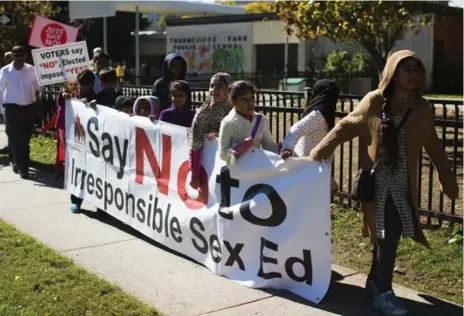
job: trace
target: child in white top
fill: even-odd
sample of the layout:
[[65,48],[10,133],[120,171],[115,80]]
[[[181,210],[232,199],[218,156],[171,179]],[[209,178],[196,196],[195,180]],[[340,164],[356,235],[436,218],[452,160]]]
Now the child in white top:
[[[317,81],[314,87],[309,105],[305,110],[300,120],[292,126],[289,132],[283,142],[281,156],[285,159],[292,156],[302,157],[309,156],[311,151],[328,133],[335,126],[335,115],[338,96],[338,88],[335,83],[327,79]],[[339,187],[332,177],[332,191],[336,191]],[[328,160],[332,163],[333,156]]]
[[284,159],[293,156],[303,157],[308,156],[311,151],[327,134],[335,126],[335,118],[336,106],[338,98],[338,88],[335,83],[327,79],[317,81],[314,87],[309,105],[305,110],[300,120],[292,126],[289,132],[283,142],[281,155]]
[[[219,132],[219,145],[220,157],[230,165],[234,163],[242,155],[246,152],[248,147],[262,148],[269,151],[276,153],[278,148],[270,132],[268,120],[265,115],[255,112],[255,100],[256,88],[250,83],[246,81],[237,81],[230,86],[230,98],[233,108],[227,116],[222,120]],[[238,151],[233,147],[240,143],[245,146],[241,146],[243,150]]]

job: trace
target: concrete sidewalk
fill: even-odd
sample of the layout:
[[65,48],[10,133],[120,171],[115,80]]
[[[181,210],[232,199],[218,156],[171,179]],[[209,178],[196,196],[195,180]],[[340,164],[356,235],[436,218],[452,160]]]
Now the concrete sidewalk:
[[[212,315],[216,316],[235,315],[374,315],[369,307],[363,287],[366,276],[340,267],[333,266],[333,278],[330,290],[323,302],[319,305],[312,304],[284,291],[266,291],[251,289],[224,278],[214,275],[205,268],[178,255],[174,254],[130,228],[110,218],[101,218],[97,216],[92,205],[84,204],[83,208],[89,210],[77,215],[71,214],[69,210],[69,194],[62,190],[60,184],[52,179],[52,175],[38,172],[39,179],[34,181],[24,181],[7,166],[5,160],[0,160],[0,218],[14,225],[21,231],[27,233],[66,256],[72,258],[74,262],[110,281],[118,285],[124,290],[133,294],[146,303],[159,309],[167,315]],[[395,289],[412,315],[463,315],[462,307],[397,285]],[[0,149],[6,145],[4,126],[0,124]]]

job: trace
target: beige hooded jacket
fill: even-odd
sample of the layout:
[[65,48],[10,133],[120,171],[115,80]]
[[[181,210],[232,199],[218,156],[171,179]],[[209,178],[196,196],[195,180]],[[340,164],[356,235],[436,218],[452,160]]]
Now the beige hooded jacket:
[[[404,125],[407,149],[409,177],[411,196],[414,207],[415,235],[413,239],[429,248],[429,244],[421,228],[420,221],[420,212],[418,211],[417,176],[419,158],[423,146],[438,172],[438,178],[443,192],[452,199],[457,198],[459,191],[456,176],[452,171],[451,167],[443,150],[441,141],[437,135],[434,121],[433,108],[427,100],[422,97],[425,84],[425,72],[417,92],[419,98],[410,100],[403,108],[398,104],[392,104],[392,114],[399,112],[404,115],[408,108],[412,108],[410,115]],[[412,51],[402,50],[393,54],[388,60],[378,89],[367,94],[350,114],[343,118],[334,128],[310,153],[310,159],[319,161],[330,157],[338,145],[355,138],[359,136],[359,161],[362,168],[371,168],[380,157],[381,125],[381,117],[382,107],[385,101],[383,93],[392,80],[396,69],[401,60],[411,57],[422,63]],[[361,207],[363,211],[363,237],[370,237],[372,242],[376,244],[376,239],[374,219],[375,202],[362,203]]]

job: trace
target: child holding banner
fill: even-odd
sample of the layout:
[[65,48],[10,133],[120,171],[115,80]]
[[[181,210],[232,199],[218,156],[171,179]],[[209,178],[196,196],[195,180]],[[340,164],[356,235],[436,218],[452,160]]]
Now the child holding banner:
[[267,117],[254,111],[255,107],[255,100],[256,88],[250,83],[246,81],[237,81],[232,84],[230,88],[230,98],[233,108],[227,116],[221,122],[219,133],[219,148],[220,156],[228,165],[232,164],[252,147],[258,148],[262,147],[264,149],[275,153],[278,151],[278,147],[271,134]]
[[[335,83],[327,79],[323,79],[316,82],[312,91],[312,95],[308,106],[303,113],[302,118],[292,126],[289,132],[284,139],[281,154],[283,159],[293,156],[302,157],[308,157],[311,151],[327,134],[335,126],[335,115],[339,89]],[[332,176],[332,183],[331,187],[333,193],[338,190],[338,185]],[[333,157],[328,160],[331,162]]]
[[209,92],[209,96],[204,103],[198,110],[194,117],[191,129],[189,129],[190,164],[192,175],[190,186],[196,190],[200,184],[201,156],[201,150],[206,135],[211,140],[217,137],[222,119],[230,112],[231,106],[228,98],[229,90],[229,86],[232,82],[232,77],[226,73],[217,73],[211,78]]
[[56,172],[57,177],[61,178],[64,174],[65,150],[65,143],[66,139],[65,134],[65,122],[66,102],[66,98],[76,93],[78,89],[78,80],[69,80],[65,85],[65,90],[58,95],[57,100],[57,108],[56,125],[57,149],[57,153],[55,166]]
[[387,61],[378,89],[367,94],[350,114],[343,118],[322,140],[310,153],[310,159],[318,161],[329,158],[340,144],[359,136],[359,163],[361,167],[353,194],[357,201],[361,202],[364,218],[363,236],[370,237],[374,246],[372,264],[366,285],[367,291],[371,297],[373,308],[385,315],[407,315],[407,310],[399,301],[392,289],[392,282],[398,245],[401,237],[410,237],[427,247],[431,247],[421,228],[420,215],[417,198],[418,178],[417,172],[423,146],[437,171],[443,192],[452,199],[456,199],[459,193],[456,177],[452,170],[436,132],[432,105],[423,97],[426,77],[424,65],[414,52],[407,50],[402,50],[391,55]]
[[121,111],[131,116],[133,115],[133,109],[135,101],[133,98],[122,95],[121,95],[116,98],[114,109]]
[[133,115],[137,116],[141,116],[148,117],[152,120],[157,120],[160,113],[161,105],[160,106],[160,101],[157,97],[149,96],[143,96],[138,98],[137,99],[133,106]]
[[[96,99],[96,95],[93,89],[95,81],[95,77],[93,73],[89,70],[85,70],[78,74],[77,78],[79,89],[75,96],[77,98],[81,100],[82,102],[87,103],[92,100]],[[72,213],[81,213],[81,205],[83,200],[75,195],[71,194],[71,206],[70,208]],[[68,99],[72,96],[66,93],[62,96],[66,99]],[[66,145],[66,140],[63,138],[63,145]]]
[[196,112],[192,110],[191,105],[191,90],[189,84],[185,81],[181,80],[177,80],[172,83],[170,87],[170,91],[172,103],[171,108],[162,111],[158,120],[185,127],[191,127],[192,122]]
[[111,107],[115,106],[116,98],[121,95],[120,91],[116,90],[117,85],[118,85],[116,73],[114,69],[110,68],[103,68],[99,74],[99,78],[101,83],[102,91],[98,92],[95,100],[97,104]]

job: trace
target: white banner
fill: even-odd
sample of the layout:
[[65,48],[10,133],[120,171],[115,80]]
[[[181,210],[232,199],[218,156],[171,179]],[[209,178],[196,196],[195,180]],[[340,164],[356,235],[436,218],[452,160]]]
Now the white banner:
[[68,191],[101,208],[116,218],[160,243],[201,263],[214,273],[254,288],[286,289],[313,302],[319,302],[327,292],[331,277],[330,186],[330,166],[301,159],[290,159],[284,162],[278,155],[256,149],[242,157],[234,167],[227,168],[217,154],[217,142],[206,141],[203,151],[201,176],[205,184],[198,192],[190,188],[187,129],[158,121],[152,122],[143,117],[133,117],[99,105],[96,111],[76,100],[68,101],[66,115],[66,183]]
[[40,86],[61,83],[77,78],[78,73],[89,68],[89,60],[86,42],[84,41],[74,43],[43,48],[35,49],[31,51]]

